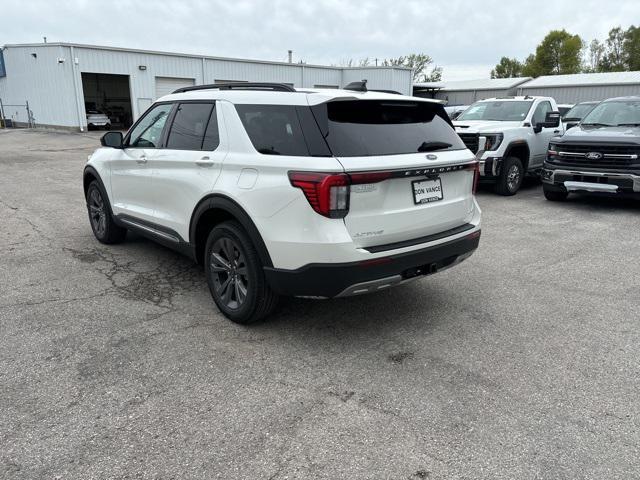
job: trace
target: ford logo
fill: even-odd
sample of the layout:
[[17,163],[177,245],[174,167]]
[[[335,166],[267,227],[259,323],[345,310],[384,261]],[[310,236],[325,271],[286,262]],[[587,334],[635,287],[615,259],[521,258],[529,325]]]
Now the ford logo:
[[433,154],[427,154],[426,157],[429,160],[437,160],[437,155]]
[[591,160],[599,160],[603,158],[603,154],[602,154],[598,152],[590,152],[585,154],[586,159]]

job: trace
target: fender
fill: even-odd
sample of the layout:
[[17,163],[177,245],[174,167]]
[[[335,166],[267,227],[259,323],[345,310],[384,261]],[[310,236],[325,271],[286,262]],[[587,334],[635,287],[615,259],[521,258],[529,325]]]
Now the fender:
[[205,212],[215,209],[223,211],[236,219],[246,231],[252,240],[260,257],[264,267],[272,267],[273,265],[268,251],[260,233],[250,217],[239,204],[227,196],[220,194],[212,194],[203,198],[198,204],[195,209],[190,222],[189,235],[189,241],[196,250],[199,246],[195,245],[196,239],[196,228],[200,219]]
[[509,143],[506,148],[504,153],[503,158],[506,158],[510,156],[511,152],[514,148],[523,147],[526,149],[527,153],[527,160],[526,158],[527,165],[529,164],[531,159],[530,155],[531,155],[529,146],[526,140],[514,140]]

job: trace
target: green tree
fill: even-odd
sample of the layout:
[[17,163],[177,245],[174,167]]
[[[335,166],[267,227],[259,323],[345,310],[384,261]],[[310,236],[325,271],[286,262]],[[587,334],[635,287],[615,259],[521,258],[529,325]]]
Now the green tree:
[[491,72],[491,78],[511,78],[518,77],[522,75],[523,64],[515,58],[502,57],[500,61]]
[[541,74],[538,73],[539,69],[536,62],[536,57],[534,54],[530,54],[525,60],[523,64],[522,71],[522,76],[529,77],[536,77]]
[[421,53],[419,54],[412,54],[395,58],[384,59],[381,64],[384,66],[400,66],[414,69],[413,70],[413,82],[419,82],[440,81],[442,76],[442,68],[437,66],[429,68],[433,63],[433,59],[428,55]]
[[572,74],[581,72],[581,52],[583,48],[583,43],[581,39],[578,35],[572,35],[564,30],[552,30],[538,46],[536,50],[535,59],[536,73],[540,75]]
[[603,63],[603,71],[625,71],[624,52],[624,45],[626,36],[626,32],[619,26],[610,30],[608,37],[605,42],[606,48],[606,54]]
[[635,71],[640,70],[640,27],[636,27],[632,24],[625,33],[625,38],[623,44],[623,58],[626,69],[630,71]]
[[606,47],[603,43],[596,39],[593,39],[589,45],[587,57],[584,68],[585,73],[591,73],[600,72],[604,71],[604,63],[606,52]]

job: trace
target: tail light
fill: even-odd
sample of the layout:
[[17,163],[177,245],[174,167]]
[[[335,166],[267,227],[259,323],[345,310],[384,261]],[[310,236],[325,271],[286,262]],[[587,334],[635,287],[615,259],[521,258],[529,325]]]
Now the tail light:
[[289,178],[292,185],[302,190],[312,208],[318,213],[329,218],[341,218],[345,217],[349,209],[349,186],[351,183],[348,175],[343,173],[336,174],[332,173],[300,172],[289,172]]

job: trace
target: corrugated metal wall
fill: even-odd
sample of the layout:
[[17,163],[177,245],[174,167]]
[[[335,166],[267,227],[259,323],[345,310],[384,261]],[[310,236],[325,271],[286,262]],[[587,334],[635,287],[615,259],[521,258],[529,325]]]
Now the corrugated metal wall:
[[[411,70],[388,68],[366,68],[346,69],[339,67],[312,66],[301,64],[276,64],[237,60],[150,53],[64,45],[36,45],[32,46],[11,46],[4,49],[8,76],[0,81],[3,89],[2,97],[3,103],[24,103],[25,98],[29,100],[37,123],[73,127],[86,126],[81,72],[129,75],[130,81],[131,102],[134,119],[140,115],[140,109],[156,98],[156,77],[171,77],[194,78],[196,84],[213,83],[217,80],[227,80],[288,83],[298,87],[313,87],[317,85],[344,86],[349,82],[366,78],[371,89],[393,89],[405,94],[412,94]],[[64,63],[58,63],[57,58],[65,58]],[[32,58],[31,53],[36,53],[37,58]]]
[[516,89],[494,89],[496,90],[458,91],[450,91],[442,90],[435,95],[435,98],[442,100],[448,100],[448,105],[469,105],[479,100],[490,98],[502,97],[516,95]]
[[[20,47],[5,48],[4,54],[7,76],[2,79],[2,90],[0,94],[3,104],[24,104],[27,100],[34,115],[36,124],[63,126],[79,126],[79,121],[74,90],[74,81],[73,70],[68,48],[57,46],[45,46],[36,48]],[[28,123],[26,109],[17,107],[5,107],[5,116],[19,122]],[[58,59],[64,59],[64,63],[58,63]]]
[[635,85],[605,85],[583,86],[561,87],[533,88],[518,88],[521,95],[531,95],[548,96],[554,98],[557,103],[567,103],[571,104],[586,101],[602,100],[613,97],[633,95],[640,95],[640,84]]

